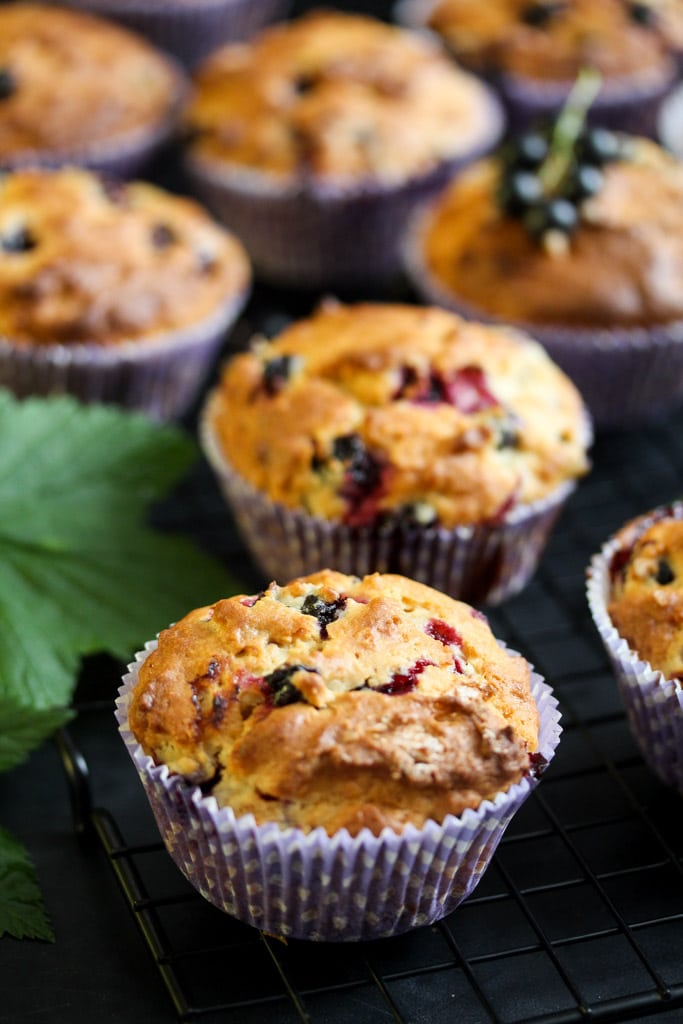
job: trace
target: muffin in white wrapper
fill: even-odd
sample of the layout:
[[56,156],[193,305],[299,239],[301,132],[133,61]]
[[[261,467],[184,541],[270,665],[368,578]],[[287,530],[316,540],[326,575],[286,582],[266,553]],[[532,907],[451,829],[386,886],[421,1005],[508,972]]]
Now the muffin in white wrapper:
[[104,180],[86,169],[74,168],[32,168],[9,172],[0,183],[0,217],[4,258],[0,267],[0,384],[19,396],[71,393],[82,401],[116,403],[164,421],[182,415],[195,398],[211,368],[227,333],[247,300],[251,281],[249,262],[239,241],[213,221],[195,201],[145,183]]
[[[623,536],[614,535],[591,560],[587,582],[587,597],[593,619],[611,663],[630,727],[644,759],[661,780],[683,793],[683,688],[679,678],[668,678],[640,656],[619,633],[610,616],[608,609],[613,583],[613,562],[625,550]],[[676,503],[642,518],[643,528],[655,523],[664,515],[683,521],[683,504]]]
[[319,11],[258,34],[247,47],[222,47],[196,69],[193,94],[185,118],[189,137],[184,161],[193,189],[212,211],[243,240],[259,276],[283,286],[344,288],[389,280],[400,273],[400,242],[408,219],[419,202],[438,191],[450,174],[498,144],[504,128],[504,112],[494,92],[473,76],[454,68],[435,43],[365,16]]
[[519,592],[534,574],[555,522],[576,486],[575,480],[563,482],[551,494],[535,502],[514,507],[500,521],[452,527],[406,526],[399,521],[356,527],[323,519],[272,501],[233,470],[221,450],[211,424],[210,402],[200,421],[200,442],[225,498],[234,515],[243,539],[267,579],[292,578],[332,565],[343,571],[361,576],[374,571],[404,574],[470,603],[495,605]]
[[587,471],[591,429],[578,391],[535,341],[514,332],[466,321],[442,309],[386,303],[341,304],[327,300],[312,316],[295,322],[268,342],[256,337],[248,350],[227,360],[218,384],[206,398],[200,419],[200,442],[249,548],[268,579],[289,578],[330,566],[361,576],[373,571],[403,574],[470,603],[497,603],[522,588],[534,571],[553,524],[579,478]]
[[345,828],[330,836],[322,827],[309,832],[273,824],[257,825],[252,814],[237,818],[230,807],[219,807],[216,801],[145,755],[129,729],[128,711],[141,663],[156,646],[156,641],[147,644],[124,678],[117,703],[116,716],[123,739],[142,782],[168,852],[187,879],[209,902],[236,918],[273,935],[319,941],[357,941],[391,936],[437,921],[455,909],[476,887],[511,819],[537,784],[540,771],[554,757],[561,731],[557,703],[549,686],[533,672],[530,687],[540,715],[539,750],[532,758],[539,765],[504,792],[457,817],[449,815],[441,822],[430,820],[420,829],[409,825],[400,833],[387,828],[375,836],[367,827],[353,837]]
[[155,45],[172,54],[189,69],[220,45],[247,39],[266,24],[284,17],[290,5],[288,0],[188,0],[91,0],[68,0],[68,5],[118,22],[144,35]]
[[5,76],[0,114],[0,168],[79,166],[118,177],[130,178],[139,173],[172,138],[188,91],[188,80],[179,62],[138,35],[103,18],[50,3],[16,3],[0,5],[0,60]]

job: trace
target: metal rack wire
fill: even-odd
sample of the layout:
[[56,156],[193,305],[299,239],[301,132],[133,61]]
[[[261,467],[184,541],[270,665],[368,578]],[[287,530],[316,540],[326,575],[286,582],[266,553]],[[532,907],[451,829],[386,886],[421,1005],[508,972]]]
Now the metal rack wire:
[[[564,732],[558,754],[539,787],[513,821],[479,887],[466,903],[439,924],[389,940],[345,945],[282,942],[224,916],[191,889],[161,846],[150,815],[149,842],[131,844],[126,838],[127,822],[118,820],[105,808],[92,806],[85,762],[67,732],[62,735],[61,752],[71,783],[77,829],[97,838],[170,995],[169,1018],[213,1024],[338,1024],[388,1021],[409,1024],[459,1022],[507,1024],[572,1024],[583,1021],[626,1021],[683,1008],[683,834],[680,824],[680,797],[665,788],[644,765],[629,731],[607,662],[587,613],[583,575],[590,556],[615,527],[632,515],[677,496],[683,473],[683,415],[665,424],[635,433],[605,437],[595,446],[593,474],[580,486],[556,530],[536,577],[522,594],[489,613],[494,633],[530,658],[553,685],[562,705]],[[222,554],[233,544],[221,502],[206,468],[201,466],[182,494],[166,511],[166,522],[189,529]]]

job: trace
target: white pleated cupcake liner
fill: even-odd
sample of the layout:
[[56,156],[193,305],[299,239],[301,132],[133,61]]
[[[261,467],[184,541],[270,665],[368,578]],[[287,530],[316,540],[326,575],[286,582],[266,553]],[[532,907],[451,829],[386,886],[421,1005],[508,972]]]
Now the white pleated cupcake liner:
[[153,419],[166,421],[178,418],[186,411],[197,396],[219,354],[227,334],[246,302],[247,292],[243,291],[223,302],[220,308],[201,322],[183,329],[146,340],[134,340],[106,347],[92,343],[17,345],[0,336],[0,384],[20,398],[36,395],[70,394],[86,403],[96,402],[109,403],[143,412]]
[[[683,795],[683,686],[678,679],[667,679],[647,662],[640,659],[637,654],[619,634],[611,620],[607,609],[611,587],[610,566],[613,556],[619,548],[619,541],[613,536],[592,559],[588,570],[587,595],[592,616],[611,663],[630,727],[644,759],[663,782],[674,787]],[[683,505],[677,503],[666,510],[677,518],[683,519]]]
[[544,499],[515,508],[502,522],[453,527],[408,527],[388,522],[379,526],[353,527],[319,518],[275,503],[237,474],[227,462],[211,424],[213,403],[210,397],[200,419],[199,434],[201,446],[237,523],[241,536],[267,579],[281,581],[329,568],[361,577],[374,571],[403,574],[472,604],[497,604],[521,590],[533,574],[558,516],[575,487],[575,481],[564,482]]
[[113,20],[144,36],[156,46],[175,56],[186,68],[191,69],[207,56],[222,45],[247,40],[264,26],[285,16],[290,6],[290,0],[182,0],[89,0],[58,0],[71,7]]
[[[309,833],[290,827],[256,823],[252,814],[237,818],[229,807],[219,808],[217,802],[146,756],[128,728],[129,704],[141,664],[157,643],[149,642],[123,680],[115,710],[120,733],[142,781],[164,843],[181,872],[208,901],[239,920],[274,935],[319,941],[357,941],[391,936],[435,922],[454,910],[472,891],[486,869],[509,822],[537,784],[539,778],[532,771],[506,791],[457,817],[448,815],[443,822],[429,821],[421,829],[409,825],[400,834],[385,828],[378,837],[365,829],[353,838],[346,829],[329,836],[321,827]],[[557,703],[549,686],[534,672],[531,689],[540,714],[539,754],[549,763],[553,758],[561,732]]]
[[425,263],[422,241],[432,214],[428,206],[417,214],[405,236],[403,254],[406,273],[422,301],[442,306],[470,320],[512,326],[530,335],[542,344],[552,359],[573,382],[581,394],[597,429],[621,429],[635,427],[661,418],[683,403],[683,321],[644,328],[585,328],[535,324],[523,321],[508,321],[473,306],[462,300],[437,279]]
[[24,150],[15,154],[0,155],[0,171],[10,171],[25,167],[55,168],[72,165],[83,167],[114,179],[131,179],[144,171],[160,151],[171,142],[177,129],[181,109],[186,97],[188,87],[185,74],[172,58],[164,55],[164,59],[172,70],[174,81],[174,92],[169,98],[167,109],[151,123],[96,141],[84,141],[81,145],[57,146],[47,149]]
[[194,190],[210,210],[240,238],[249,253],[257,276],[276,284],[310,289],[328,287],[340,289],[390,282],[401,270],[400,248],[405,228],[418,205],[441,189],[448,179],[462,167],[491,150],[501,138],[504,122],[501,106],[491,91],[487,93],[487,112],[479,128],[479,135],[462,153],[421,177],[394,186],[364,185],[343,189],[303,180],[293,185],[281,186],[257,172],[205,160],[188,153],[185,164]]

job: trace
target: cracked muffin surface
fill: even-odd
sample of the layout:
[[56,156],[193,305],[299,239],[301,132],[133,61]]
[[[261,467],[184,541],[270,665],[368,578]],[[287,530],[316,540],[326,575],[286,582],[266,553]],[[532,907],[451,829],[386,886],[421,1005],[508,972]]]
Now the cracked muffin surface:
[[292,22],[269,29],[247,45],[225,47],[211,56],[195,74],[194,93],[186,113],[191,159],[236,168],[282,183],[297,181],[340,184],[378,182],[390,186],[425,175],[446,162],[470,152],[489,140],[492,111],[491,96],[477,78],[456,68],[432,40],[366,16],[316,10]]
[[274,501],[321,518],[361,526],[398,516],[408,525],[456,525],[501,520],[517,505],[532,502],[587,471],[588,430],[579,393],[538,344],[517,332],[467,322],[444,309],[373,303],[348,306],[327,302],[311,317],[294,323],[272,341],[232,358],[209,404],[207,417],[228,463],[241,476]]
[[325,570],[282,586],[272,583],[262,594],[236,596],[196,610],[160,634],[158,647],[144,661],[130,707],[130,727],[145,752],[241,815],[253,812],[258,824],[271,821],[308,830],[321,826],[331,834],[344,827],[354,835],[366,826],[377,835],[385,826],[395,830],[460,813],[505,790],[529,771],[538,742],[538,713],[530,691],[529,663],[500,647],[481,613],[426,586],[399,576],[375,574],[361,579]]
[[153,130],[171,115],[184,89],[184,78],[167,57],[138,36],[102,18],[50,5],[17,2],[0,5],[0,166],[35,156],[69,154],[76,155],[99,145],[108,147]]
[[14,345],[92,342],[110,346],[125,341],[154,338],[199,323],[219,311],[232,296],[238,297],[249,285],[251,271],[241,243],[213,221],[196,202],[142,182],[109,185],[91,172],[73,168],[54,170],[24,169],[5,174],[0,181],[0,333]]

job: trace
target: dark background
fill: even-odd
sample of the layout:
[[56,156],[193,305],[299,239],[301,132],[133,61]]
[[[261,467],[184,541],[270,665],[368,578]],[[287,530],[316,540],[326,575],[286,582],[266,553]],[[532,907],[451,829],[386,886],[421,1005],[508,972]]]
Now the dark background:
[[[103,656],[85,662],[76,700],[78,715],[68,733],[89,766],[92,807],[83,802],[84,834],[78,834],[59,745],[47,742],[25,765],[0,777],[0,822],[25,843],[34,859],[58,941],[54,944],[0,940],[0,1023],[5,1024],[103,1024],[114,1021],[166,1024],[180,1017],[215,1024],[363,1024],[367,1022],[561,1024],[586,1020],[683,1021],[683,834],[681,797],[658,781],[643,762],[631,737],[608,664],[586,608],[584,574],[591,556],[614,529],[631,516],[680,496],[683,476],[683,412],[648,429],[601,435],[594,448],[594,471],[580,485],[557,526],[537,575],[522,594],[488,613],[495,633],[528,657],[553,685],[562,707],[564,732],[559,752],[539,788],[515,819],[474,896],[441,924],[390,940],[348,945],[281,943],[221,915],[192,891],[163,850],[143,792],[116,729],[112,708],[121,668]],[[193,472],[156,514],[159,525],[187,532],[238,575],[249,592],[265,582],[245,554],[207,466],[199,457]],[[318,297],[258,288],[223,353],[245,344],[253,330],[277,330],[289,317],[307,314]],[[335,4],[389,17],[389,4]],[[156,178],[183,188],[170,162],[155,171]],[[413,298],[401,282],[386,297]]]

